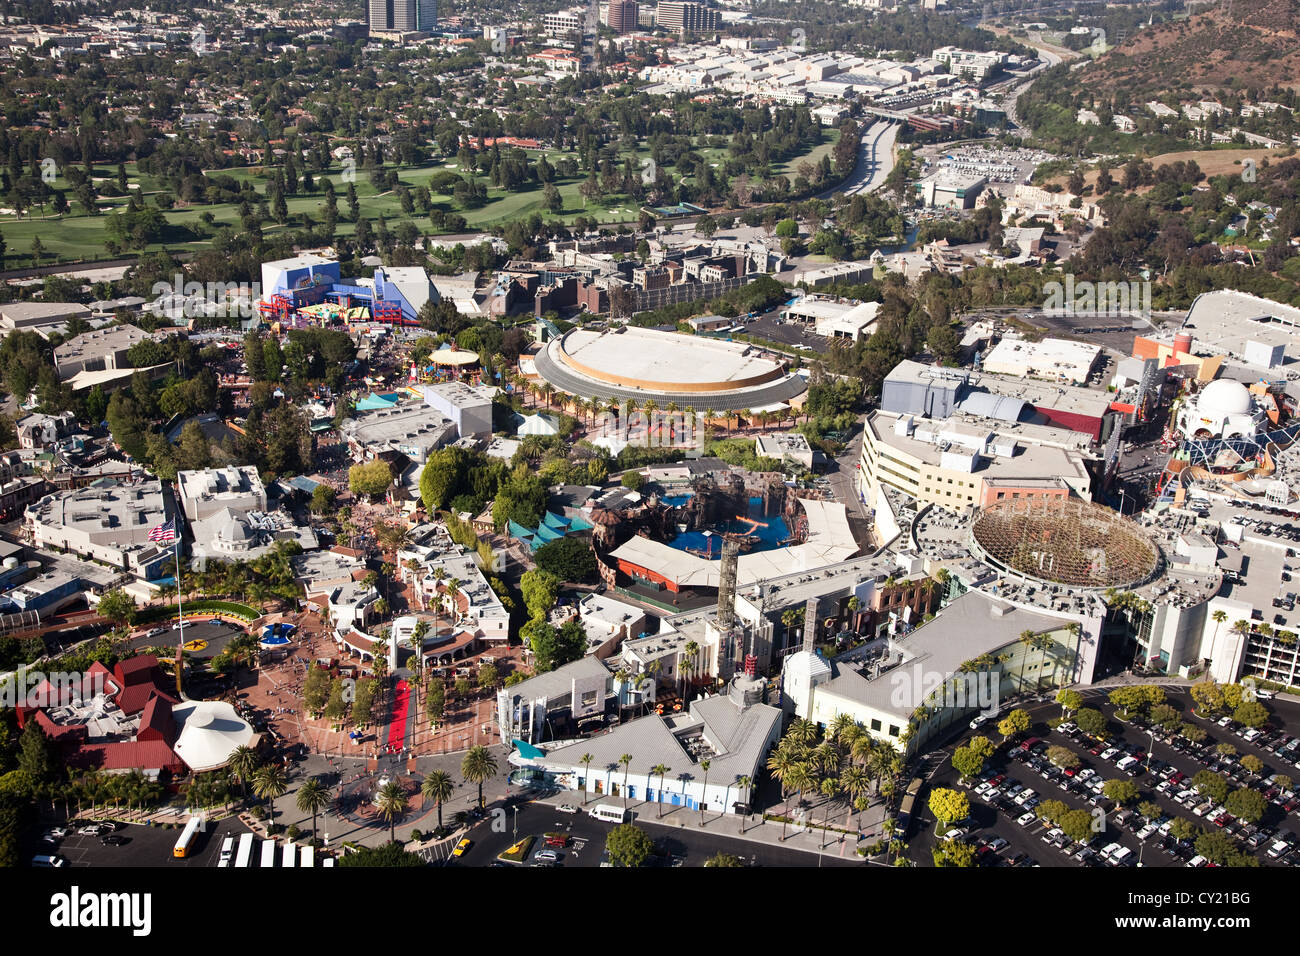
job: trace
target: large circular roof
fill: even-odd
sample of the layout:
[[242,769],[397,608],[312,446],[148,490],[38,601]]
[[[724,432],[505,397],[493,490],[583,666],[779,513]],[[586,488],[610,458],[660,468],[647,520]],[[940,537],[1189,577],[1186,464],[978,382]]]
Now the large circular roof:
[[570,394],[603,399],[635,399],[639,404],[652,399],[662,407],[671,401],[682,408],[711,409],[718,411],[754,409],[789,401],[807,390],[803,377],[787,368],[784,361],[755,346],[692,335],[631,327],[603,331],[576,329],[549,343],[534,358],[539,375],[555,387]]
[[1237,381],[1221,379],[1209,383],[1202,391],[1197,399],[1197,409],[1202,417],[1215,420],[1231,415],[1248,414],[1252,407],[1252,398],[1246,386]]
[[981,511],[972,522],[971,531],[975,547],[989,562],[1021,577],[1082,588],[1128,588],[1150,579],[1161,564],[1161,553],[1136,525],[1109,509],[1075,498],[1043,498],[1000,501]]

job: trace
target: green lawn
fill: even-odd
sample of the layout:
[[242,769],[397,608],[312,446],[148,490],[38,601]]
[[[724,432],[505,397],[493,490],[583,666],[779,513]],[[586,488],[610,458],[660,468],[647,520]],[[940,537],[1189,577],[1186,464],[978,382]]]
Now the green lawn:
[[[8,244],[5,263],[9,268],[31,264],[32,241],[38,236],[44,249],[42,263],[102,259],[108,255],[105,245],[107,215],[127,202],[126,197],[100,198],[98,216],[85,216],[67,182],[60,178],[52,186],[65,191],[74,212],[60,218],[37,209],[32,216],[0,215],[0,231]],[[624,195],[585,201],[578,190],[585,177],[556,181],[564,207],[555,217],[544,208],[542,186],[512,193],[489,186],[487,204],[477,209],[461,209],[449,194],[435,194],[432,198],[438,209],[463,215],[470,230],[486,229],[538,213],[547,219],[558,218],[568,223],[580,215],[604,223],[634,222],[640,206]],[[146,250],[201,250],[207,246],[209,233],[223,225],[240,228],[237,204],[203,205],[163,210],[170,232]],[[358,171],[354,183],[362,214],[373,222],[382,214],[391,229],[406,217],[394,192],[377,193],[365,172]],[[272,223],[263,226],[265,234],[298,229],[292,218],[304,213],[319,223],[324,217],[325,202],[323,192],[285,199],[291,222],[282,227]],[[413,167],[399,167],[400,181],[410,189],[426,184],[434,174],[446,170],[461,172],[457,163],[440,161]],[[794,176],[798,165],[806,160],[815,164],[833,149],[839,132],[832,129],[826,141],[804,155],[773,166],[773,174]],[[161,191],[161,183],[127,163],[126,172],[131,186],[138,186],[147,202]],[[261,167],[242,167],[208,172],[263,186],[266,180]],[[341,172],[315,177],[319,191],[321,178],[329,178],[335,187],[340,216],[347,216],[346,189]],[[710,162],[720,166],[726,159],[726,149],[710,147],[698,151]],[[408,215],[422,234],[432,232],[429,218],[416,212]],[[116,168],[95,167],[95,180],[114,180]],[[335,232],[346,237],[354,232],[354,224],[340,218]],[[550,161],[575,154],[549,150],[545,153]],[[200,221],[203,213],[210,213],[215,223],[210,229]],[[637,152],[638,162],[650,154],[643,148]]]

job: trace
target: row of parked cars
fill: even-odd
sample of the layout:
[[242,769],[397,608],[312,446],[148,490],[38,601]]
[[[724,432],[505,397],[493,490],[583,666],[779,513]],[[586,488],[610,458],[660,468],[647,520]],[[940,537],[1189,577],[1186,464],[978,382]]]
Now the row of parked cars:
[[[1206,797],[1181,773],[1169,773],[1161,768],[1148,783],[1153,784],[1155,791],[1190,811],[1192,815],[1222,829],[1253,851],[1267,850],[1271,859],[1300,867],[1300,853],[1294,853],[1294,835],[1270,825],[1248,823],[1234,818],[1225,807]],[[1280,774],[1264,772],[1258,776],[1241,767],[1239,755],[1220,754],[1213,739],[1197,744],[1157,730],[1157,737],[1211,771],[1223,775],[1238,787],[1251,787],[1260,791],[1265,798],[1285,812],[1300,810],[1300,794],[1279,784]],[[1228,717],[1216,722],[1218,726],[1290,762],[1292,754],[1300,750],[1300,740],[1268,729],[1258,730],[1237,725]]]

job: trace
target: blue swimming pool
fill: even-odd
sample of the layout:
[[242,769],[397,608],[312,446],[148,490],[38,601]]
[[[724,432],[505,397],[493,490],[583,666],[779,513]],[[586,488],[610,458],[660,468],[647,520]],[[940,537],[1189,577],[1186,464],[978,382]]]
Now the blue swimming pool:
[[[778,515],[762,516],[762,497],[751,497],[747,515],[753,522],[733,519],[723,522],[713,530],[718,533],[710,536],[701,531],[689,531],[678,535],[668,544],[676,549],[708,552],[710,557],[718,560],[721,555],[721,539],[718,534],[732,532],[756,535],[759,541],[750,551],[764,551],[778,547],[789,537],[789,531],[783,518]],[[690,497],[686,495],[682,503]]]

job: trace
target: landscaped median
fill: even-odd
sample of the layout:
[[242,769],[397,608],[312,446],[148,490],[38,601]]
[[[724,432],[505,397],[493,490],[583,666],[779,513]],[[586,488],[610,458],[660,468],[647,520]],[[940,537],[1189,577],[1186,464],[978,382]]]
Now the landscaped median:
[[[224,618],[235,618],[248,625],[261,616],[262,612],[248,605],[234,602],[215,600],[199,600],[184,603],[181,608],[185,618],[219,615]],[[138,625],[162,619],[175,619],[176,604],[143,607],[135,615],[133,624]]]
[[534,836],[526,836],[498,855],[499,860],[511,863],[524,863],[536,839]]

